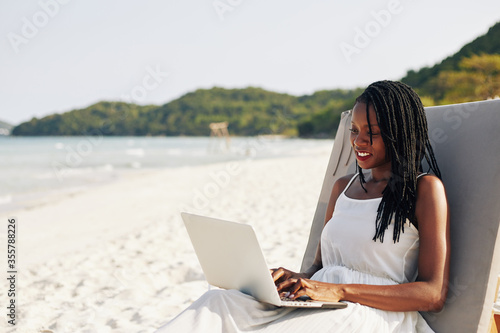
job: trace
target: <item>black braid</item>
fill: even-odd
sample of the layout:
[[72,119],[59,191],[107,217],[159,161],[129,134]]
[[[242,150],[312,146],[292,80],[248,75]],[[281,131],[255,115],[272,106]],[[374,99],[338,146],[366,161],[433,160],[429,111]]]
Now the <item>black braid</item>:
[[[430,169],[437,177],[442,178],[428,137],[427,120],[421,100],[411,87],[401,82],[385,81],[379,81],[370,85],[355,101],[367,104],[367,118],[369,126],[368,109],[371,104],[374,108],[375,112],[387,153],[391,161],[391,176],[386,187],[383,192],[383,196],[377,211],[375,236],[373,238],[374,242],[378,239],[383,243],[384,233],[394,218],[394,225],[393,242],[399,241],[400,232],[404,232],[404,225],[407,219],[412,223],[416,223],[415,210],[416,202],[417,174],[422,171],[422,161],[425,157]],[[361,186],[365,189],[363,185],[365,181],[361,168],[357,166]]]

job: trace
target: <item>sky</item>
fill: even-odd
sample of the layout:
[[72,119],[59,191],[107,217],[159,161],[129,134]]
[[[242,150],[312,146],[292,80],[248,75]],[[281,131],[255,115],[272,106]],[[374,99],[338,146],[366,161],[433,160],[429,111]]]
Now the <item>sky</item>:
[[374,81],[385,79],[399,80],[410,70],[433,65],[458,51],[462,46],[487,32],[489,27],[500,21],[500,0],[465,1],[461,0],[369,0],[365,1],[301,0],[146,0],[142,1],[120,0],[5,0],[0,2],[0,119],[15,125],[32,118],[86,107],[102,100],[161,105],[197,89],[207,89],[215,86],[229,88],[259,87],[273,91],[298,95],[312,94],[316,90],[363,87]]

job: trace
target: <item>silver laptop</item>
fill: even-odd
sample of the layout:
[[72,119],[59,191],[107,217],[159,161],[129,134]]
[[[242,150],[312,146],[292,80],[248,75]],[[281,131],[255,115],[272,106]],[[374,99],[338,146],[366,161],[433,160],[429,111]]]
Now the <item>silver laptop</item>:
[[260,301],[282,307],[321,308],[344,308],[348,304],[341,302],[297,301],[289,301],[281,300],[267,265],[253,229],[250,225],[226,221],[214,218],[186,213],[181,213],[183,220],[208,283],[214,286],[226,289],[236,289],[252,296]]

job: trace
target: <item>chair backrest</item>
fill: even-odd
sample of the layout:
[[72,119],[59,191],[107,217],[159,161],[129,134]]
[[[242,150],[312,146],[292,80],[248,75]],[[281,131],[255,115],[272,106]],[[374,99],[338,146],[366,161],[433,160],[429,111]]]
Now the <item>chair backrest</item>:
[[[426,108],[429,130],[429,135],[442,175],[442,179],[447,192],[450,209],[450,221],[451,253],[449,291],[447,301],[443,310],[438,313],[421,313],[431,326],[437,333],[454,332],[486,332],[496,296],[495,291],[497,277],[500,272],[500,99],[477,102]],[[331,190],[336,179],[350,172],[354,172],[354,159],[349,141],[350,111],[346,111],[342,115],[313,222],[309,240],[301,269],[307,269],[313,261],[319,238],[324,222],[324,218]]]

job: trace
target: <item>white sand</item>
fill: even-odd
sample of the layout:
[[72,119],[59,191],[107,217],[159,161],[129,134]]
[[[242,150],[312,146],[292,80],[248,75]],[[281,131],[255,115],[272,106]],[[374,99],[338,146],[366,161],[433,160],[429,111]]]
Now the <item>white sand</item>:
[[[299,270],[332,145],[326,143],[314,153],[289,158],[225,163],[214,165],[164,170],[132,176],[30,209],[9,214],[18,218],[18,251],[17,308],[18,322],[14,330],[2,319],[0,331],[19,332],[151,332],[185,308],[208,288],[179,215],[180,211],[185,210],[253,224],[270,266],[280,265]],[[7,300],[5,281],[0,289],[0,300]],[[5,231],[1,230],[2,244],[5,244]],[[7,216],[1,216],[0,220],[5,227]]]

